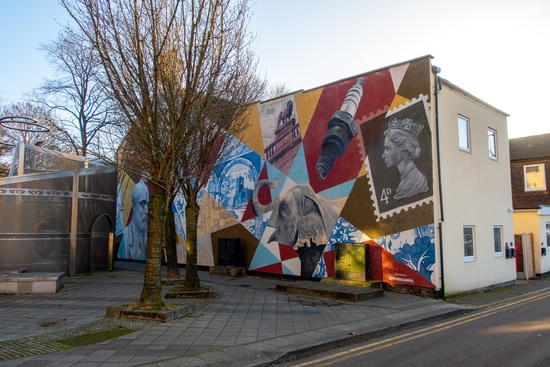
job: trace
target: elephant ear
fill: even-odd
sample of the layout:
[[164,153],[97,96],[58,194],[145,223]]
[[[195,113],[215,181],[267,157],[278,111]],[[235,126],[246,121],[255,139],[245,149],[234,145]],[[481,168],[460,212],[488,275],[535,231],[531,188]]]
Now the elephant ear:
[[309,213],[318,213],[324,223],[324,211],[318,200],[313,196],[308,195],[304,195],[303,197],[302,208],[302,213],[304,217],[308,216]]
[[323,215],[323,210],[315,198],[308,195],[304,195],[302,203],[302,217],[298,226],[298,239],[296,244],[298,247],[305,246],[309,247],[323,244],[323,245],[327,243],[327,237],[324,218]]
[[305,216],[302,219],[299,223],[298,228],[298,234],[296,243],[294,246],[295,250],[299,247],[305,246],[309,247],[313,246],[326,245],[327,243],[327,236],[322,219],[319,213],[310,212]]
[[309,203],[306,205],[310,208],[316,208],[315,210],[319,212],[322,219],[325,233],[329,238],[338,218],[338,215],[334,213],[334,209],[328,201],[324,200],[320,200],[314,196],[304,195],[313,203]]

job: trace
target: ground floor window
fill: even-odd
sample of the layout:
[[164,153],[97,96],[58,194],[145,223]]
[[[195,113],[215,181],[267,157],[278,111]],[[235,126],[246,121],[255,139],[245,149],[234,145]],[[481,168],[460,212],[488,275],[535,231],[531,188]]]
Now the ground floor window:
[[464,257],[465,261],[470,261],[475,260],[475,253],[474,230],[474,226],[464,226],[463,229],[464,251]]
[[493,229],[494,244],[494,248],[495,256],[503,256],[502,235],[502,226],[494,226]]

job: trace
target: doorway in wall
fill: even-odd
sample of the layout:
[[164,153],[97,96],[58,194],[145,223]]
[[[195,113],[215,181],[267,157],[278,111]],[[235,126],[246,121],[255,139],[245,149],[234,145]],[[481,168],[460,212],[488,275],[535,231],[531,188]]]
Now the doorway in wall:
[[514,238],[516,249],[516,263],[517,279],[527,279],[534,278],[535,276],[534,256],[533,249],[533,237],[532,233],[524,233],[522,234],[515,234]]

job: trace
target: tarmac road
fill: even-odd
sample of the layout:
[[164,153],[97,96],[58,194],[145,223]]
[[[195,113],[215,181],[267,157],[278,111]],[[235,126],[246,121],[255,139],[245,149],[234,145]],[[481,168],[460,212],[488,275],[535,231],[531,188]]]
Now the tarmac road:
[[427,367],[446,366],[550,366],[550,317],[548,304],[550,300],[550,291],[546,290],[540,293],[481,309],[471,314],[404,331],[363,343],[344,348],[333,350],[290,363],[280,364],[288,367],[326,366],[341,367],[364,366],[423,366]]

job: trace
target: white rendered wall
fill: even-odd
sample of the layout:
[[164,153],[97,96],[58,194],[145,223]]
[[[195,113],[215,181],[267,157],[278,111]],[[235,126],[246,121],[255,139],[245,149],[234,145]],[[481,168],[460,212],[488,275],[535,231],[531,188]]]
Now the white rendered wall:
[[[506,115],[476,99],[458,88],[445,84],[439,95],[439,116],[443,209],[444,220],[442,224],[444,275],[445,294],[455,294],[512,281],[516,278],[515,259],[505,259],[504,243],[502,256],[496,256],[494,250],[493,225],[502,225],[503,242],[510,243],[514,241],[513,215],[508,209],[512,207],[509,155]],[[464,261],[463,225],[475,225],[475,261]],[[470,152],[460,151],[458,141],[458,114],[470,119]],[[488,127],[497,131],[497,160],[490,159],[488,151]]]

